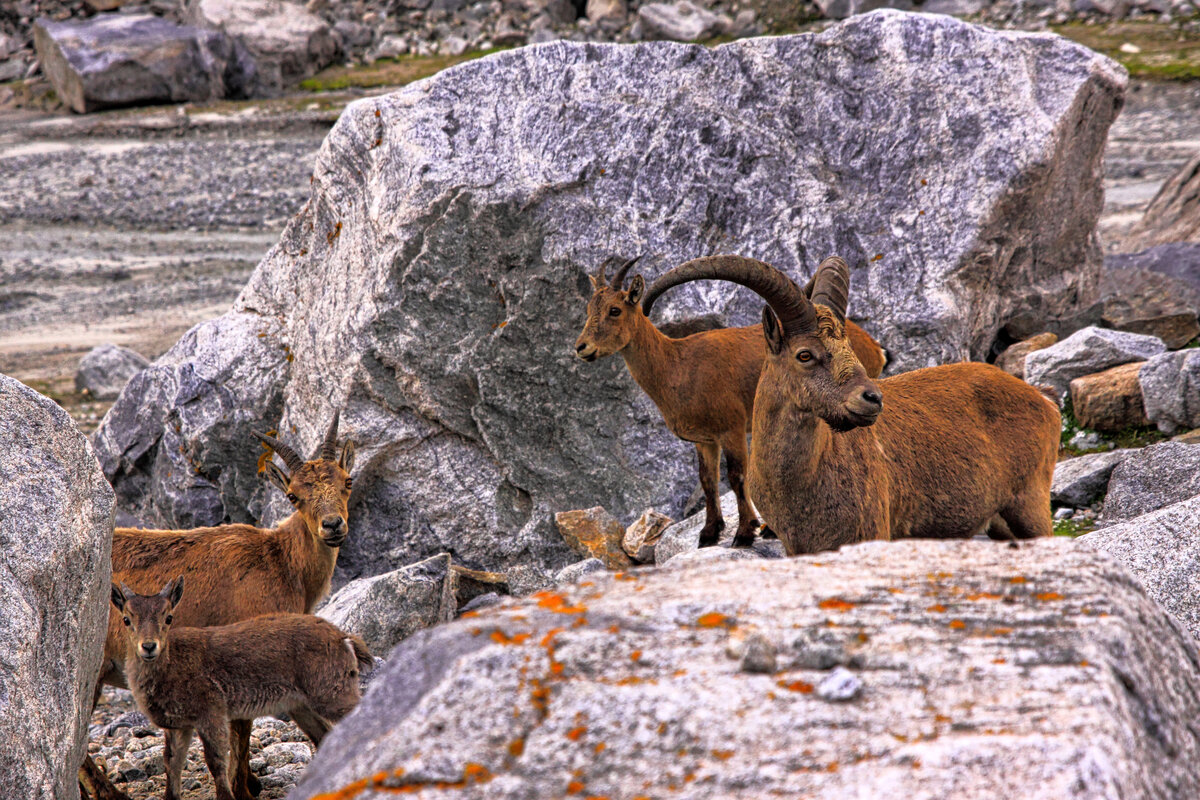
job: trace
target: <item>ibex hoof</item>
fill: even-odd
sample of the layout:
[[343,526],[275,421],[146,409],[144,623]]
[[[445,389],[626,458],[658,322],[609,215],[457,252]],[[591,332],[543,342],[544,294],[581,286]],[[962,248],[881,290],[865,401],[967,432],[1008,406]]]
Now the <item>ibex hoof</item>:
[[778,537],[776,533],[767,525],[763,524],[759,530],[759,536],[764,539],[777,539]]
[[753,545],[755,538],[754,530],[751,528],[750,530],[738,533],[733,540],[732,546],[736,548],[743,548],[750,547]]
[[699,540],[699,544],[700,548],[718,545],[720,532],[725,528],[724,520],[720,520],[715,523],[706,524],[700,533]]

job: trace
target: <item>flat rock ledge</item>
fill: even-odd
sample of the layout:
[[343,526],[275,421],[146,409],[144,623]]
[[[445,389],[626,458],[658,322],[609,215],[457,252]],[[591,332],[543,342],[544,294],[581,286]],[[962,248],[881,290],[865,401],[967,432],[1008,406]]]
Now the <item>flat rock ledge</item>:
[[1012,549],[994,542],[913,542],[859,544],[834,554],[775,561],[757,560],[596,576],[418,634],[400,645],[362,703],[325,741],[292,798],[392,797],[397,788],[456,786],[464,797],[515,798],[564,796],[742,798],[769,796],[911,798],[918,797],[1135,798],[1200,796],[1200,742],[1192,725],[1200,712],[1197,651],[1193,640],[1152,603],[1118,562],[1069,540],[1047,539]]

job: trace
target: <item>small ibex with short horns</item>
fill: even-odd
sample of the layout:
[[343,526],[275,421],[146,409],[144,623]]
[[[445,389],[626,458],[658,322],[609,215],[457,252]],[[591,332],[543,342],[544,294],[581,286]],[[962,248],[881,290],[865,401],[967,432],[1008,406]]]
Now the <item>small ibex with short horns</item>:
[[849,344],[845,319],[849,288],[849,266],[837,256],[822,261],[808,293],[777,269],[752,259],[725,255],[693,260],[673,270],[678,280],[721,279],[749,287],[765,299],[763,332],[767,353],[755,400],[749,488],[755,503],[791,555],[811,553],[865,540],[911,537],[962,538],[985,530],[994,538],[1028,538],[1052,534],[1050,490],[1060,437],[1058,406],[1031,386],[993,366],[967,362],[916,370],[876,381],[869,378]]
[[[338,453],[337,436],[340,413],[336,413],[314,457],[307,461],[284,443],[261,433],[253,434],[284,460],[287,472],[268,459],[265,464],[265,477],[284,492],[296,511],[272,530],[241,523],[188,530],[151,530],[119,528],[114,531],[112,550],[112,576],[140,591],[155,591],[173,576],[185,575],[192,590],[173,615],[180,624],[191,627],[223,625],[270,612],[310,613],[320,599],[328,593],[340,546],[345,543],[354,446],[348,441]],[[119,614],[111,612],[100,675],[95,688],[93,706],[104,684],[124,687],[125,642]],[[80,771],[80,782],[95,796],[122,797],[87,757]],[[237,764],[233,784],[240,800],[250,799],[259,787],[245,759]],[[249,722],[236,721],[233,734],[244,754],[251,730]]]
[[[744,479],[755,394],[766,351],[761,325],[703,331],[678,339],[665,336],[647,318],[653,303],[662,293],[681,282],[674,270],[663,275],[646,290],[643,277],[635,274],[627,291],[624,287],[626,276],[638,257],[623,264],[610,281],[606,281],[604,265],[591,280],[593,292],[588,304],[586,325],[575,343],[578,357],[588,362],[620,352],[633,378],[658,407],[670,431],[678,437],[694,444],[698,455],[699,478],[706,500],[706,520],[699,537],[700,547],[716,545],[724,525],[718,492],[721,453],[725,453],[729,483],[737,498],[739,522],[733,546],[749,546],[753,541],[758,521],[745,490]],[[882,347],[865,331],[850,321],[845,325],[853,348],[872,375],[878,375],[887,360]],[[773,535],[764,527],[763,536]]]
[[374,662],[363,641],[318,617],[302,614],[269,614],[218,627],[199,628],[178,626],[175,614],[184,592],[184,578],[180,577],[167,583],[156,595],[139,595],[123,584],[112,584],[111,601],[122,625],[126,646],[125,674],[139,709],[165,732],[166,800],[181,798],[180,778],[193,732],[200,734],[206,763],[214,779],[217,800],[234,800],[228,766],[246,758],[245,743],[230,738],[231,721],[252,722],[255,717],[287,713],[317,746],[332,726],[356,706],[360,698],[360,669],[369,671]]

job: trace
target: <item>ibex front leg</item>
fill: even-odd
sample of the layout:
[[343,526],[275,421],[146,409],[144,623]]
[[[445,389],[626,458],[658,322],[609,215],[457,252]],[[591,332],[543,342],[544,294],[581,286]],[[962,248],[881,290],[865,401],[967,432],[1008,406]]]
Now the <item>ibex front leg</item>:
[[718,542],[720,533],[724,528],[724,522],[721,511],[719,493],[720,459],[720,447],[714,443],[696,443],[700,482],[705,495],[706,505],[706,521],[700,533],[699,547],[715,546]]
[[181,780],[181,774],[187,760],[187,754],[193,735],[193,728],[182,728],[165,730],[164,754],[167,782],[166,791],[164,796],[165,800],[178,800],[182,799]]
[[214,781],[216,800],[235,800],[231,790],[229,773],[230,737],[229,721],[222,716],[215,715],[211,718],[197,724],[196,728],[203,745],[205,760]]
[[744,434],[738,432],[722,439],[721,445],[725,453],[729,482],[737,501],[739,520],[737,531],[732,544],[736,547],[748,547],[753,544],[758,523],[754,510],[747,497],[745,486],[745,468],[748,457]]

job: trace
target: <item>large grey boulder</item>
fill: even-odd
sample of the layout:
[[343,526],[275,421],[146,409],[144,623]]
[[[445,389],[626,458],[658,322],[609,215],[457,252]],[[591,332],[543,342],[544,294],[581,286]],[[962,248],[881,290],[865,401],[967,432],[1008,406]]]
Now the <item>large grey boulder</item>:
[[307,10],[303,4],[278,0],[190,0],[186,7],[187,18],[194,24],[220,30],[241,42],[253,56],[257,65],[257,88],[261,90],[277,90],[310,76],[333,61],[339,52],[339,45],[331,29],[324,20]]
[[1139,369],[1138,378],[1147,418],[1162,432],[1171,434],[1200,427],[1200,349],[1191,348],[1183,350],[1161,354],[1151,359]]
[[1030,353],[1025,359],[1025,379],[1029,384],[1050,386],[1060,397],[1067,392],[1071,380],[1127,363],[1146,360],[1165,351],[1165,344],[1156,337],[1090,326],[1078,331],[1065,339],[1045,348]]
[[412,792],[442,782],[464,786],[463,796],[496,799],[564,796],[730,798],[786,797],[891,799],[1016,797],[1041,800],[1200,797],[1200,740],[1192,732],[1200,709],[1200,660],[1194,640],[1147,597],[1119,562],[1072,541],[1053,538],[1026,543],[1016,550],[991,542],[913,541],[859,545],[817,556],[773,561],[758,560],[590,578],[593,585],[566,588],[415,635],[398,647],[358,708],[328,735],[291,798],[301,800],[376,781]]
[[113,344],[102,344],[89,351],[81,360],[75,376],[76,392],[86,392],[97,400],[114,400],[131,378],[149,365],[149,361],[143,356],[133,350]]
[[[699,550],[699,534],[706,521],[706,513],[701,511],[667,527],[660,536],[654,550],[655,564],[661,566],[681,555]],[[718,547],[708,549],[730,549],[740,520],[735,494],[730,490],[721,496],[720,505],[725,527],[721,532]],[[770,558],[782,558],[784,554],[782,543],[777,539],[764,539],[760,536],[756,538],[751,550],[762,556]],[[725,556],[706,556],[702,558],[719,558]]]
[[1196,202],[1197,192],[1200,188],[1200,155],[1199,153],[1164,182],[1146,209],[1141,219],[1129,232],[1127,244],[1132,247],[1144,248],[1178,242],[1200,243],[1200,209]]
[[389,573],[353,581],[342,587],[317,613],[343,630],[361,636],[375,656],[386,657],[395,645],[417,631],[452,619],[457,611],[450,554],[443,554]]
[[1121,449],[1111,451],[1086,454],[1061,461],[1055,466],[1051,487],[1051,502],[1073,508],[1084,508],[1104,498],[1111,475],[1116,466],[1135,451],[1130,449]]
[[0,783],[5,797],[71,800],[78,797],[77,770],[85,754],[93,688],[98,675],[108,616],[114,498],[86,439],[59,405],[10,378],[0,374],[0,609]]
[[254,60],[228,37],[218,31],[179,25],[157,16],[141,14],[101,14],[91,18],[61,22],[39,19],[34,26],[34,39],[43,73],[48,77],[62,101],[75,112],[83,113],[105,108],[143,104],[203,101],[244,95],[254,80]]
[[1099,529],[1077,540],[1117,559],[1134,575],[1150,597],[1169,613],[1196,638],[1200,641],[1200,497],[1194,497],[1167,506],[1123,523]]
[[1116,466],[1109,479],[1101,521],[1105,525],[1128,520],[1200,494],[1200,445],[1177,442],[1162,442],[1131,453]]
[[[1093,228],[1102,200],[1099,165],[1107,128],[1121,101],[1126,76],[1113,62],[1057,37],[992,31],[945,18],[881,12],[859,17],[818,34],[746,40],[711,48],[660,42],[633,46],[556,43],[514,50],[466,63],[393,94],[361,100],[345,109],[317,158],[311,199],[257,270],[231,312],[172,350],[137,390],[129,386],[97,436],[102,458],[123,499],[156,518],[193,504],[238,519],[287,513],[284,498],[249,490],[258,480],[248,429],[262,419],[312,449],[334,407],[344,407],[343,430],[359,443],[349,541],[338,559],[342,577],[380,573],[447,550],[468,566],[498,570],[534,562],[551,574],[574,559],[553,527],[554,512],[602,504],[624,521],[651,505],[677,518],[695,481],[694,448],[672,436],[617,357],[586,365],[573,352],[590,291],[586,275],[609,257],[641,253],[649,276],[695,255],[733,251],[766,259],[802,279],[831,251],[856,263],[853,306],[904,368],[986,354],[1003,320],[1036,294],[1046,314],[1067,310],[1094,289],[1099,260]],[[710,281],[683,287],[660,300],[664,320],[703,315],[724,323],[757,323],[763,303],[750,292]],[[198,372],[221,374],[177,400],[173,387],[190,362]],[[175,418],[201,422],[175,431]]]

